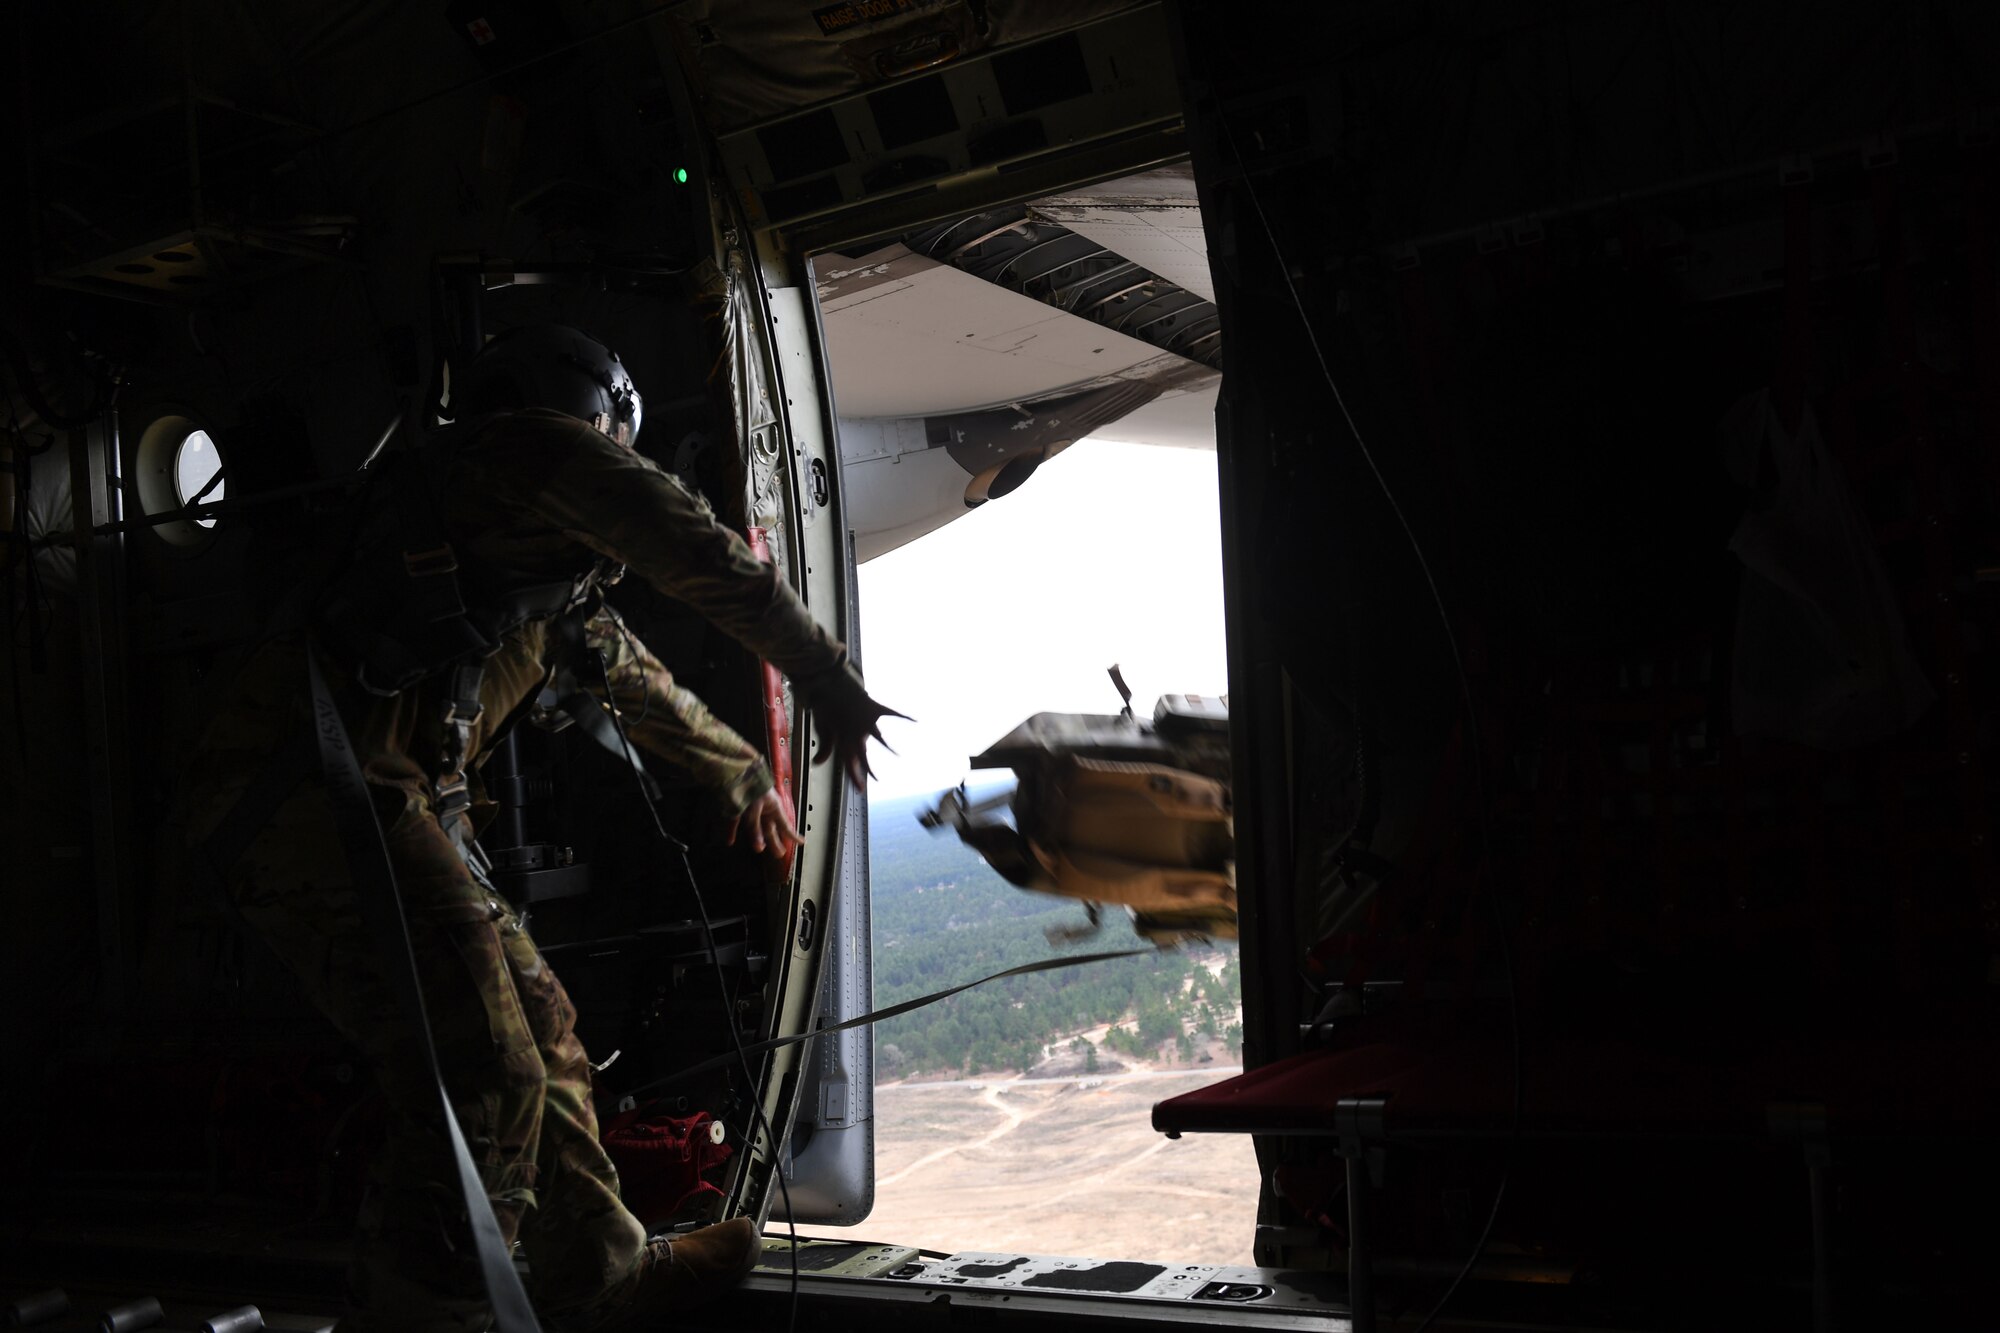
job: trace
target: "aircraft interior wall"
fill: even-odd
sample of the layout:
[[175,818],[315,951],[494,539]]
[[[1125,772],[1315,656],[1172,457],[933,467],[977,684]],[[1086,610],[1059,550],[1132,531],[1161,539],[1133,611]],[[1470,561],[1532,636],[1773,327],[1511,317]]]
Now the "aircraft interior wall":
[[[1993,1237],[1950,1202],[1991,1189],[1999,1163],[1963,1136],[1993,1094],[1981,1073],[1994,974],[1992,728],[1993,401],[1992,109],[1965,54],[1991,45],[1985,11],[1767,7],[1720,22],[1669,6],[1575,13],[1442,7],[1348,11],[1300,34],[1297,59],[1248,59],[1225,36],[1239,18],[1190,8],[1187,41],[1195,150],[1227,332],[1219,419],[1231,588],[1239,827],[1259,828],[1243,855],[1252,1060],[1358,1051],[1456,1072],[1442,1101],[1425,1101],[1417,1075],[1357,1081],[1389,1099],[1375,1186],[1373,1257],[1421,1311],[1475,1251],[1497,1265],[1562,1260],[1560,1282],[1672,1282],[1677,1251],[1702,1255],[1699,1301],[1723,1298],[1744,1321],[1806,1317],[1769,1287],[1843,1281],[1848,1309],[1975,1300],[1963,1280]],[[1262,1136],[1269,1257],[1322,1255],[1345,1267],[1357,1146],[1300,1131]],[[1900,1144],[1907,1158],[1842,1149],[1837,1249],[1813,1251],[1807,1170],[1780,1102]],[[1723,1086],[1767,1089],[1733,1145],[1693,1149],[1704,1096]],[[1891,1111],[1871,1085],[1931,1058],[1925,1108]],[[1613,1146],[1650,1120],[1660,1137]],[[1858,1274],[1862,1253],[1898,1274]]]

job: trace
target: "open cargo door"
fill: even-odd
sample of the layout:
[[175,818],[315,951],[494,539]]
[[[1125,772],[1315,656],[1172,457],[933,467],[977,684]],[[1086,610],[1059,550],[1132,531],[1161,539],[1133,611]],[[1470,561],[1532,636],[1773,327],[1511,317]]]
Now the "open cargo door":
[[[671,36],[711,149],[700,165],[718,216],[739,433],[750,448],[749,509],[808,601],[852,647],[856,633],[849,500],[852,470],[843,476],[814,255],[861,255],[923,229],[1169,163],[1180,157],[1178,92],[1166,26],[1159,8],[1107,2],[1061,8],[1013,4],[819,8],[765,2],[693,5],[672,11],[657,31]],[[771,1033],[795,1033],[855,1016],[869,1008],[865,799],[800,761],[802,820],[812,835],[796,869],[788,952],[771,977]],[[848,1223],[865,1218],[872,1193],[872,1035],[863,1029],[776,1052],[762,1071],[766,1114],[787,1147],[788,1184],[799,1220]],[[761,1165],[739,1182],[739,1205],[759,1215],[784,1211]],[[1134,342],[1180,377],[1130,395],[1124,412],[1206,367]],[[957,492],[978,468],[961,460],[950,464]]]

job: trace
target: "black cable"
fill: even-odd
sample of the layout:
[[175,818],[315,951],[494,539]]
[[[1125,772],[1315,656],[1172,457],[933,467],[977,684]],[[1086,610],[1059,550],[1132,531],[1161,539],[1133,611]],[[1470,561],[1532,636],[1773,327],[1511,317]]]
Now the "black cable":
[[[605,608],[611,618],[628,650],[636,660],[641,660],[640,646],[625,624],[622,615],[607,604]],[[637,722],[642,725],[649,715],[651,698],[649,692],[641,689],[641,709]],[[615,697],[607,700],[615,711],[617,707]]]
[[1521,1127],[1523,1090],[1523,1054],[1517,978],[1506,921],[1490,882],[1494,872],[1491,813],[1478,711],[1451,616],[1421,543],[1358,426],[1328,362],[1227,119],[1218,116],[1246,194],[1257,217],[1317,363],[1357,449],[1398,522],[1423,575],[1446,638],[1460,690],[1477,793],[1482,866],[1487,889],[1484,897],[1493,914],[1506,988],[1511,1051],[1512,1090],[1508,1132],[1503,1153],[1501,1177],[1485,1221],[1470,1254],[1415,1333],[1426,1333],[1482,1258],[1489,1243],[1508,1188]]
[[[821,1027],[805,1033],[762,1041],[743,1048],[744,1054],[759,1053],[815,1040],[859,1027],[873,1025],[936,1003],[990,982],[1038,972],[1071,968],[1112,959],[1157,954],[1157,949],[1146,949],[1057,956],[1021,965]],[[725,1054],[678,1070],[627,1090],[630,1095],[648,1092],[710,1070],[728,1061]]]
[[[798,1238],[796,1219],[783,1169],[782,1145],[764,1112],[758,1086],[734,1019],[734,1009],[723,977],[712,922],[688,855],[687,845],[667,831],[658,809],[636,766],[627,764],[658,838],[676,853],[698,909],[727,1028],[736,1051],[745,1081],[745,1090],[755,1118],[754,1125],[764,1133],[770,1146],[772,1170],[785,1203],[790,1244],[790,1300],[787,1329],[796,1332],[799,1297]],[[628,755],[633,752],[620,712],[615,705],[606,656],[602,649],[594,650],[606,691],[606,706]],[[746,1171],[754,1157],[754,1137],[747,1142]]]

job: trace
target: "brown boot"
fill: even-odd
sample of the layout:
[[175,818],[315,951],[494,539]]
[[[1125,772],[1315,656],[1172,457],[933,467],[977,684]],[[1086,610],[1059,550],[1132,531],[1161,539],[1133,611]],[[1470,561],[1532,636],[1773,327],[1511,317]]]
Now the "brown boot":
[[738,1285],[756,1264],[763,1241],[752,1219],[740,1217],[683,1234],[653,1238],[641,1253],[633,1274],[585,1311],[560,1321],[557,1326],[569,1333],[621,1333],[667,1327],[674,1316],[709,1303]]

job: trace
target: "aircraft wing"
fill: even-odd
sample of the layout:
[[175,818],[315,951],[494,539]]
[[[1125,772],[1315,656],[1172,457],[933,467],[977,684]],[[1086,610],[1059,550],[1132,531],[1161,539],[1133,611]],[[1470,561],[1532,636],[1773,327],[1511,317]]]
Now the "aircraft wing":
[[858,559],[883,554],[1024,483],[1041,462],[1088,435],[1179,447],[1212,448],[1219,334],[1191,186],[1183,168],[1168,168],[1097,188],[971,216],[853,255],[824,255],[813,264],[828,357],[838,392],[840,450]]

